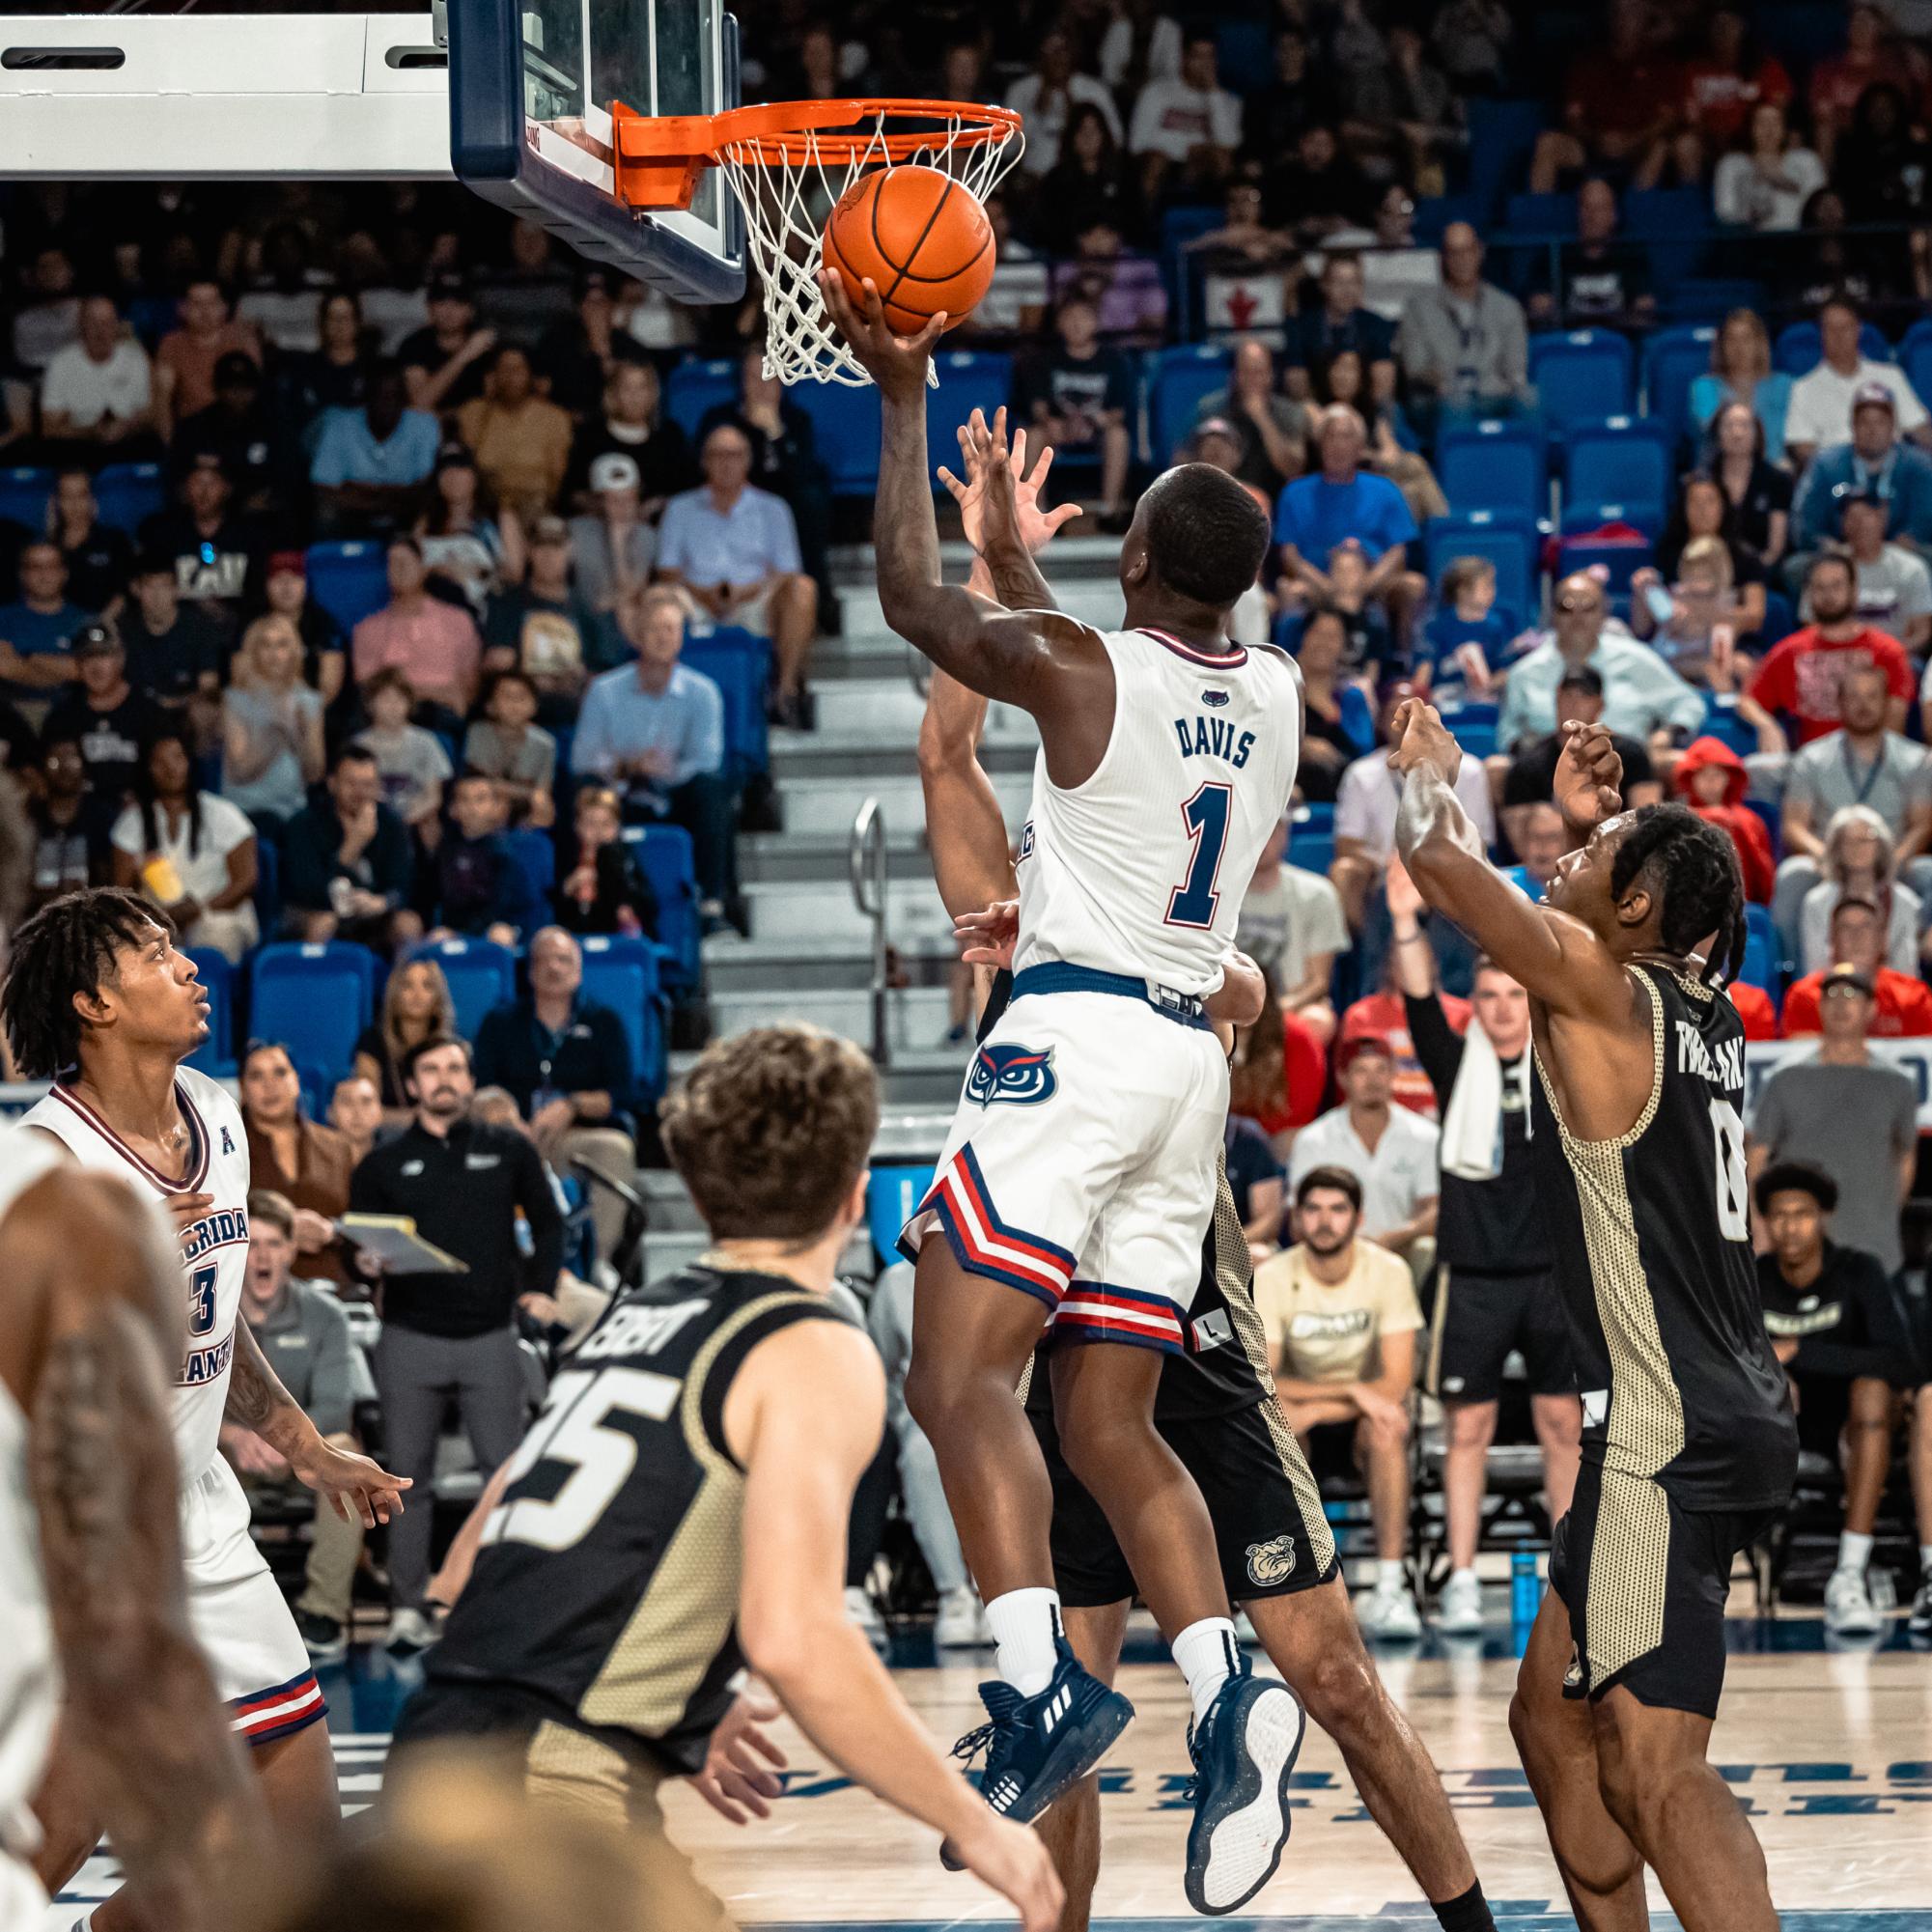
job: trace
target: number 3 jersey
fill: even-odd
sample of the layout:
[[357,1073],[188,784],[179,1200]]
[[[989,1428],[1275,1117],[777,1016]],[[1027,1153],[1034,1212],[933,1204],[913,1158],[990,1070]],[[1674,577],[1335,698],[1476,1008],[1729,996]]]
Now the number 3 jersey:
[[518,1690],[567,1723],[635,1737],[674,1774],[697,1771],[743,1664],[735,1633],[742,1563],[743,1472],[725,1444],[722,1411],[735,1375],[757,1344],[798,1321],[847,1319],[826,1300],[773,1274],[719,1271],[701,1264],[618,1300],[557,1375],[545,1409],[512,1460],[508,1489],[488,1521],[473,1573],[425,1667],[434,1681]]
[[1582,1457],[1613,1474],[1656,1481],[1682,1509],[1727,1511],[1781,1506],[1791,1492],[1798,1443],[1783,1375],[1765,1332],[1750,1238],[1742,1105],[1744,1082],[1743,1026],[1729,999],[1687,975],[1648,962],[1630,968],[1649,998],[1655,1050],[1651,1099],[1633,1130],[1614,1141],[1580,1141],[1562,1124],[1541,1062],[1533,1098],[1538,1176],[1573,1343],[1583,1414]]

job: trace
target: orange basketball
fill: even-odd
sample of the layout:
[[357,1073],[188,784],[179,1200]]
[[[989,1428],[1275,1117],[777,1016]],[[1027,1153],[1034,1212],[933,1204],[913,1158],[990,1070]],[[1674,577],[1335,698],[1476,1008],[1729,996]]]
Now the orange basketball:
[[978,201],[945,172],[926,166],[907,165],[876,170],[859,178],[840,198],[828,218],[824,238],[824,264],[839,272],[849,296],[856,303],[862,298],[861,280],[869,276],[880,293],[887,323],[899,334],[914,335],[936,312],[945,312],[947,330],[965,321],[988,288],[996,263],[991,224]]

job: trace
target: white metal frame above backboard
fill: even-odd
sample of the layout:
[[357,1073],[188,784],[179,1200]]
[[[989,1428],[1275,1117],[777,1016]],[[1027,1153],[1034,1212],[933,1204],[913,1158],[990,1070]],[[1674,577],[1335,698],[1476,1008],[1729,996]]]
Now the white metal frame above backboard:
[[[448,76],[434,16],[427,5],[420,14],[321,14],[38,15],[0,14],[0,178],[67,180],[269,178],[452,179]],[[118,66],[97,64],[118,52]]]

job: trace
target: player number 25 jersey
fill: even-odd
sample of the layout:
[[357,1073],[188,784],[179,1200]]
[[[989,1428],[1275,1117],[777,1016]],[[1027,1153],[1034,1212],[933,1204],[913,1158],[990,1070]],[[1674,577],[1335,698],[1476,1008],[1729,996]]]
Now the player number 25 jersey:
[[1101,634],[1116,674],[1112,735],[1098,769],[1081,786],[1064,790],[1050,779],[1044,749],[1036,764],[1030,813],[1020,850],[1021,910],[1016,968],[1059,962],[1129,975],[1195,994],[1211,990],[1232,945],[1243,895],[1262,847],[1286,811],[1298,766],[1303,700],[1290,659],[1271,648],[1242,649],[1213,658],[1170,636],[1145,630]]

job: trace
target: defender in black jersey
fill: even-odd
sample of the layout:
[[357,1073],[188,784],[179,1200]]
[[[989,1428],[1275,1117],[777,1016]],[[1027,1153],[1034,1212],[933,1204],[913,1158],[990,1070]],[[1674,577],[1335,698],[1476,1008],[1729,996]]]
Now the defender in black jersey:
[[1776,1926],[1763,1860],[1746,1818],[1705,1752],[1724,1673],[1723,1613],[1733,1558],[1789,1499],[1798,1443],[1782,1377],[1761,1325],[1750,1242],[1743,1124],[1743,1027],[1721,984],[1743,959],[1743,893],[1735,851],[1725,833],[1676,804],[1620,811],[1618,757],[1601,726],[1566,726],[1554,796],[1580,847],[1563,859],[1541,908],[1495,871],[1452,790],[1462,753],[1432,708],[1412,700],[1398,713],[1391,765],[1404,777],[1396,846],[1418,889],[1529,992],[1536,1066],[1534,1143],[1558,1287],[1565,1302],[1584,1417],[1579,1488],[1552,1547],[1551,1581],[1520,1673],[1511,1722],[1581,1925],[1640,1923],[1646,1862],[1689,1932]]
[[714,1045],[663,1108],[663,1139],[716,1244],[698,1264],[650,1288],[621,1296],[560,1369],[543,1414],[493,1486],[473,1568],[396,1737],[400,1773],[435,1739],[485,1740],[518,1763],[530,1796],[636,1827],[650,1842],[667,1924],[721,1924],[724,1916],[663,1840],[655,1792],[665,1777],[692,1777],[716,1804],[733,1790],[720,1727],[740,1753],[756,1725],[733,1706],[746,1664],[763,1677],[798,1724],[848,1775],[952,1839],[966,1865],[1014,1902],[1030,1932],[1051,1932],[1062,1891],[1038,1840],[987,1806],[935,1749],[843,1610],[845,1546],[854,1483],[878,1448],[883,1422],[883,1375],[873,1344],[826,1301],[840,1251],[864,1214],[867,1159],[878,1122],[877,1078],[857,1049],[813,1027],[782,1024]]

